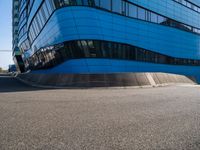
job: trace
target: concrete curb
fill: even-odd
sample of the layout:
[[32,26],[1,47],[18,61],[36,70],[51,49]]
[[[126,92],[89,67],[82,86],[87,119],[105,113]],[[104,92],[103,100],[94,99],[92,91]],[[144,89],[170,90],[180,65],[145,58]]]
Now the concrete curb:
[[146,88],[151,88],[162,87],[170,85],[171,84],[165,85],[161,85],[153,86],[149,85],[143,86],[125,86],[117,87],[119,86],[114,87],[116,86],[110,87],[69,87],[61,86],[63,87],[59,86],[53,86],[41,85],[31,82],[29,82],[18,77],[15,77],[17,80],[21,82],[30,86],[40,88],[55,89],[103,89],[107,88],[112,89],[131,89]]
[[[131,89],[138,88],[152,88],[168,86],[173,85],[187,85],[185,84],[195,85],[196,83],[187,77],[178,75],[171,74],[157,73],[132,73],[127,75],[131,80],[130,82],[134,80],[134,84],[137,82],[137,85],[130,85],[130,83],[127,85],[123,83],[128,81],[124,80],[122,81],[120,80],[124,78],[119,78],[120,85],[115,86],[115,84],[112,85],[113,81],[108,80],[105,75],[101,75],[105,77],[103,78],[97,78],[102,76],[100,75],[94,76],[95,77],[96,77],[94,81],[92,78],[88,85],[88,81],[79,81],[81,77],[82,76],[89,76],[91,75],[75,75],[73,76],[77,77],[78,82],[71,79],[66,79],[68,78],[72,78],[72,75],[66,75],[62,76],[58,75],[52,75],[50,76],[38,74],[32,74],[28,73],[26,74],[13,74],[14,77],[20,81],[28,85],[35,87],[53,89],[88,89],[97,88],[101,89],[102,88],[124,89],[133,88]],[[46,85],[42,84],[43,78],[44,80],[51,82],[46,84],[53,84],[51,85]],[[125,74],[118,74],[117,77],[121,77]],[[118,81],[118,78],[114,78],[114,81]],[[67,83],[64,84],[59,82],[64,81]],[[31,80],[35,81],[37,82],[32,82]],[[66,81],[72,81],[69,83]],[[56,82],[53,81],[56,80]],[[106,83],[109,82],[109,84]],[[83,85],[85,84],[86,86]]]

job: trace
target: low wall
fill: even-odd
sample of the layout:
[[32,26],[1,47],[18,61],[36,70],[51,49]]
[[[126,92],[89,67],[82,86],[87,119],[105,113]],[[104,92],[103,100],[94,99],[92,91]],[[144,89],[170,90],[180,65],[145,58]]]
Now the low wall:
[[184,76],[172,74],[160,73],[130,73],[108,74],[37,74],[28,73],[24,74],[19,74],[15,77],[26,82],[33,85],[45,86],[66,87],[97,87],[109,87],[130,86],[156,86],[168,84],[186,83],[187,84],[195,84],[195,80],[191,78]]

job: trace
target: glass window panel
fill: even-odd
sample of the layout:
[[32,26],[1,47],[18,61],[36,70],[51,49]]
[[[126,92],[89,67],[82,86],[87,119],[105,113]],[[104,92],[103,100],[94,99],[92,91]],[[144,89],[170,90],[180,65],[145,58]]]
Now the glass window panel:
[[192,8],[192,6],[190,2],[187,2],[187,7]]
[[146,16],[145,18],[145,10],[143,8],[139,8],[138,6],[138,19],[139,19],[145,20]]
[[96,7],[99,7],[100,5],[100,0],[93,0]]
[[47,19],[48,19],[50,15],[46,5],[46,1],[43,5],[43,9],[44,15],[47,21]]
[[197,6],[193,5],[193,9],[196,11],[198,11],[198,10]]
[[120,5],[122,4],[121,1],[122,0],[113,0],[112,3],[112,11],[114,12],[121,13],[122,10],[121,9],[122,6]]
[[83,5],[88,6],[88,0],[83,0]]
[[111,0],[100,0],[100,7],[104,8],[108,10],[111,10]]
[[126,15],[126,4],[128,4],[124,1],[122,1],[122,10],[121,14],[124,15]]
[[72,3],[71,0],[59,0],[61,5],[61,6],[70,5]]
[[76,0],[78,6],[79,5],[83,5],[82,0]]
[[157,23],[157,19],[158,15],[154,13],[151,12],[151,22]]
[[158,16],[158,18],[157,23],[162,24],[166,21],[166,18],[161,16]]
[[[76,0],[70,0],[70,4],[71,5],[77,5],[76,2]],[[65,1],[69,1],[69,0],[63,0]]]
[[131,4],[129,4],[129,16],[132,17],[137,18],[137,7]]
[[97,50],[94,45],[94,42],[92,41],[87,41],[88,45],[89,53],[90,53],[90,57],[97,57]]
[[46,5],[47,3],[47,9],[48,9],[50,14],[53,12],[54,8],[54,6],[51,0],[47,1]]
[[88,0],[89,7],[90,6],[95,6],[95,1],[93,0]]
[[184,0],[182,0],[182,4],[186,6],[187,2]]
[[44,18],[42,14],[42,13],[41,9],[37,15],[38,15],[38,20],[40,23],[41,28],[44,26],[45,22]]

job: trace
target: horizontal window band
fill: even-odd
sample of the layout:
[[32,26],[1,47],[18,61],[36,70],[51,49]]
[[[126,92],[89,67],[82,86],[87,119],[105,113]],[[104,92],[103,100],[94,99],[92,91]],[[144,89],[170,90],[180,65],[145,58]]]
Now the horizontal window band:
[[173,0],[173,1],[178,3],[196,12],[200,14],[200,7],[197,5],[187,0]]
[[42,48],[39,50],[33,55],[24,61],[25,63],[26,70],[33,70],[46,69],[54,67],[66,61],[74,59],[90,58],[103,59],[113,59],[142,62],[160,64],[172,65],[193,66],[200,66],[200,60],[189,59],[185,58],[177,58],[169,56],[148,50],[134,46],[126,44],[108,41],[94,40],[78,40],[74,41],[69,41],[52,46],[47,46],[49,47]]

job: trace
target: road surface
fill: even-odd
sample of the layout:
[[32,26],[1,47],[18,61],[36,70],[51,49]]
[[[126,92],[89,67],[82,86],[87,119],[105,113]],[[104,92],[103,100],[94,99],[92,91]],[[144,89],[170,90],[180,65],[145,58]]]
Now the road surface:
[[196,86],[173,86],[154,88],[132,89],[131,88],[125,89],[101,88],[103,89],[70,89],[72,90],[62,89],[58,90],[54,89],[40,89],[31,87],[21,83],[15,79],[9,76],[5,77],[0,76],[0,150],[24,150],[28,149],[47,150],[60,150],[64,149],[69,150],[143,150],[178,150],[182,149],[189,150],[200,150],[200,87]]

